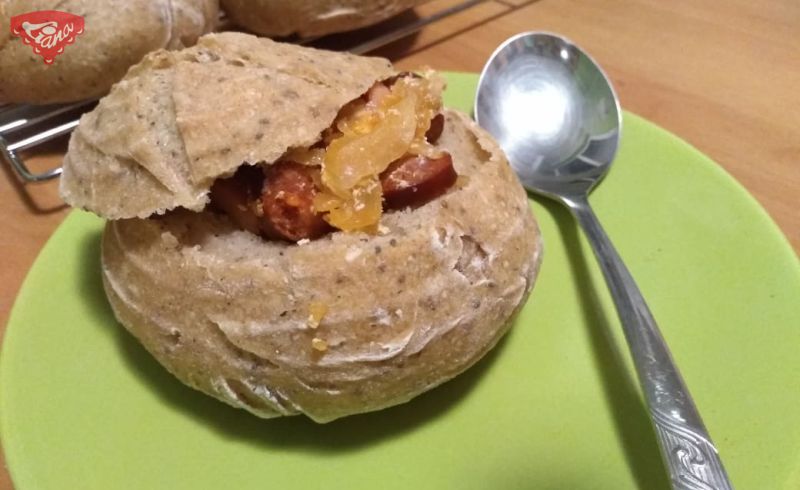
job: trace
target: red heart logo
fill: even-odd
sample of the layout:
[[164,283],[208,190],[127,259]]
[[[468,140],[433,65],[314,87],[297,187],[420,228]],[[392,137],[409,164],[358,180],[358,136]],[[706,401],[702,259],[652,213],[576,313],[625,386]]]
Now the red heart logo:
[[11,31],[13,35],[20,37],[25,44],[30,45],[35,53],[41,56],[46,64],[52,64],[56,56],[63,53],[65,46],[73,43],[78,35],[84,33],[84,18],[67,12],[48,10],[31,12],[11,17]]

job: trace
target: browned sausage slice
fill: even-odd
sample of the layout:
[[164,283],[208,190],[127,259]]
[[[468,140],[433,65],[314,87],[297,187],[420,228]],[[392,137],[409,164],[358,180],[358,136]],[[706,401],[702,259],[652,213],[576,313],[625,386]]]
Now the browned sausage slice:
[[380,176],[385,203],[387,209],[396,209],[421,206],[442,194],[455,183],[457,176],[452,163],[452,158],[448,153],[444,153],[440,158],[431,158],[413,155],[404,157],[392,163]]
[[256,213],[261,184],[263,180],[263,174],[259,167],[242,166],[232,177],[215,181],[211,188],[210,197],[212,205],[227,214],[234,223],[241,228],[256,234],[260,233],[260,221]]
[[265,176],[261,201],[263,213],[261,221],[261,229],[268,237],[293,241],[317,238],[329,231],[329,226],[313,208],[313,201],[317,192],[310,168],[304,165],[292,162],[280,162],[269,166],[265,171]]

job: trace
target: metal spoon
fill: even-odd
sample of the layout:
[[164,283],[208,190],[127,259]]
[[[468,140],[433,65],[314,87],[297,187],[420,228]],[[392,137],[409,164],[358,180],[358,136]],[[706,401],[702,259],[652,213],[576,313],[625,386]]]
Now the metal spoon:
[[546,33],[523,33],[510,38],[495,51],[481,74],[475,106],[475,115],[478,122],[498,140],[526,189],[557,200],[568,207],[588,237],[613,297],[645,397],[664,461],[674,489],[689,490],[710,489],[728,490],[732,488],[717,451],[701,420],[700,416],[639,289],[589,206],[588,194],[607,172],[617,151],[621,130],[621,113],[618,100],[607,77],[593,60],[577,46],[562,37]]

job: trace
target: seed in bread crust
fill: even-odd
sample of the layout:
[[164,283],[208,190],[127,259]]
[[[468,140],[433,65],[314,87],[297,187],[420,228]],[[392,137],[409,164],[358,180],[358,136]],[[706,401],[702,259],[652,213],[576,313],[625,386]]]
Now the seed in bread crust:
[[316,337],[312,339],[312,348],[318,351],[323,352],[327,350],[328,346],[327,342],[319,338]]

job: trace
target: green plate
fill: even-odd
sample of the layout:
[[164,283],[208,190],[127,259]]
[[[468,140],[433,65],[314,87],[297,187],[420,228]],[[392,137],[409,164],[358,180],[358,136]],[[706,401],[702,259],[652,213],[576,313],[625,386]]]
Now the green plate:
[[[532,200],[546,242],[544,263],[535,291],[510,333],[498,348],[465,374],[407,404],[321,426],[300,417],[263,421],[191,390],[172,378],[115,322],[102,291],[98,259],[102,220],[82,212],[73,212],[50,239],[26,279],[10,318],[0,365],[1,430],[11,476],[19,490],[82,489],[340,489],[628,489],[667,490],[654,439],[638,393],[613,307],[589,249],[568,214],[553,203]],[[797,490],[800,485],[800,264],[785,239],[752,197],[717,165],[682,141],[634,115],[625,114],[623,144],[612,172],[590,199],[648,299],[738,490]],[[451,74],[448,105],[470,110],[476,76]]]

